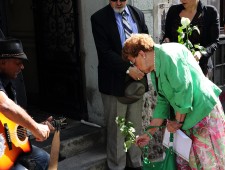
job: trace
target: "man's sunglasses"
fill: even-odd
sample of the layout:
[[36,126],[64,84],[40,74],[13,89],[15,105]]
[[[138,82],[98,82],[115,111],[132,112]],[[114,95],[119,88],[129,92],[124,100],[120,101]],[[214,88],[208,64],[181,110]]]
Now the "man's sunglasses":
[[[117,2],[119,0],[110,0],[113,2]],[[125,2],[127,0],[120,0],[120,2]]]

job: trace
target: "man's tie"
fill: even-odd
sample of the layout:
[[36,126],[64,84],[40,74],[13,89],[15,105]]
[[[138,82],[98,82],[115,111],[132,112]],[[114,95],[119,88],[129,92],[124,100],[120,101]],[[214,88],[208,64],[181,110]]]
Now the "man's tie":
[[132,29],[127,20],[127,13],[125,10],[121,13],[122,17],[122,21],[124,29],[125,35],[125,39],[127,39],[131,36],[132,32]]

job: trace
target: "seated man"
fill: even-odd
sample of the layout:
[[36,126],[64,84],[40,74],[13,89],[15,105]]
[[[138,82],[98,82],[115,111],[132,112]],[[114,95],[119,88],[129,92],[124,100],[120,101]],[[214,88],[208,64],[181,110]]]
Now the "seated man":
[[[16,94],[11,82],[14,78],[15,79],[22,69],[24,69],[23,61],[27,60],[27,57],[23,51],[22,45],[20,40],[9,38],[2,38],[0,41],[0,112],[7,118],[17,124],[18,124],[31,131],[37,141],[42,141],[46,140],[49,136],[50,131],[53,127],[48,123],[47,125],[37,123],[36,121],[32,119],[24,109],[17,104],[16,99]],[[49,158],[49,154],[43,150],[35,146],[31,146],[33,151],[28,154],[24,155],[22,154],[16,162],[11,169],[16,170],[24,169],[28,168],[29,169],[33,169],[44,170],[48,168]],[[0,167],[2,163],[3,164],[0,155]],[[2,121],[0,116],[0,124]],[[0,135],[4,135],[0,133]],[[32,166],[32,168],[29,167]]]

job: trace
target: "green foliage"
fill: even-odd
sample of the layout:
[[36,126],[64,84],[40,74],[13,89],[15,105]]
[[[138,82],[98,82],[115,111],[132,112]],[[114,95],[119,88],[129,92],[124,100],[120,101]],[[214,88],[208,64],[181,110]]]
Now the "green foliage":
[[120,116],[116,117],[116,120],[115,120],[117,124],[120,129],[121,133],[125,138],[124,147],[124,151],[127,152],[127,151],[131,146],[131,145],[135,143],[135,141],[136,137],[134,133],[135,133],[135,130],[132,122],[126,122],[125,118],[124,118]]

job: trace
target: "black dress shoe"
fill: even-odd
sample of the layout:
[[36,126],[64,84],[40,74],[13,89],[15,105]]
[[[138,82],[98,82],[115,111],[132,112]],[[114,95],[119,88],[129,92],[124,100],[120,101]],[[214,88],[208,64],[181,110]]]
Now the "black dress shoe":
[[129,167],[125,167],[125,170],[142,170],[142,167],[137,167],[133,168]]

